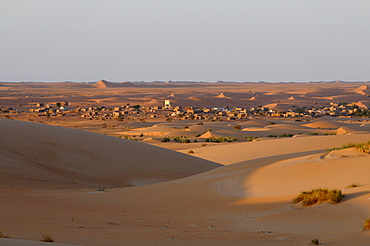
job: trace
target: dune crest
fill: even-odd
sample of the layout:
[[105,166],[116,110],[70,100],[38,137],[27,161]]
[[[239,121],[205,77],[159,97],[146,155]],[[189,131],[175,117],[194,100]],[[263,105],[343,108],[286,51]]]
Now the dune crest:
[[109,82],[105,80],[101,80],[92,85],[97,88],[104,88],[115,87],[119,87],[120,85],[120,84]]

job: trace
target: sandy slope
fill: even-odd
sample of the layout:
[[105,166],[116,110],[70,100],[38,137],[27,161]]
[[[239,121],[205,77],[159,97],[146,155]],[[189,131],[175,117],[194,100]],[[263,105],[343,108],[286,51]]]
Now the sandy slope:
[[[370,233],[361,231],[363,220],[370,215],[369,204],[370,156],[352,150],[327,153],[325,148],[334,147],[352,141],[362,141],[370,139],[370,134],[365,135],[319,136],[280,139],[247,143],[240,143],[195,149],[196,155],[228,165],[181,179],[144,186],[109,189],[104,192],[97,192],[93,189],[43,190],[30,188],[21,190],[2,185],[0,189],[0,216],[3,222],[2,230],[13,238],[36,240],[45,232],[50,232],[57,242],[87,245],[308,245],[311,239],[318,238],[323,243],[329,245],[367,245],[370,239]],[[323,204],[309,208],[302,209],[297,205],[292,205],[291,199],[301,191],[319,187],[338,188],[347,194],[345,201],[339,204]],[[19,134],[13,139],[20,139],[28,129],[33,129],[33,138],[38,139],[43,131],[48,131],[48,127],[24,122],[25,129],[19,129]],[[50,141],[58,136],[59,128],[51,128],[48,137]],[[102,179],[117,180],[111,173],[100,170]],[[141,151],[148,146],[142,144],[132,145],[131,151]],[[110,138],[106,141],[99,137],[108,150],[110,140],[116,145],[120,141]],[[360,187],[349,189],[344,188],[351,183],[361,183]],[[74,130],[73,135],[90,137]],[[90,174],[89,167],[79,172]],[[65,135],[72,130],[59,130]],[[1,121],[2,125],[12,128],[5,122]],[[18,145],[27,143],[17,140]],[[177,166],[177,158],[172,163]],[[32,185],[32,179],[26,182]],[[83,141],[76,137],[75,141]],[[15,128],[18,122],[13,122]]]
[[172,151],[132,141],[81,131],[32,123],[0,119],[1,128],[0,135],[0,151],[1,155],[0,164],[2,168],[1,177],[1,185],[20,187],[34,185],[50,188],[57,187],[70,188],[81,187],[117,187],[132,186],[165,181],[184,177],[206,171],[219,166],[216,164]]
[[[234,143],[226,145],[218,146],[204,147],[193,149],[195,153],[195,156],[220,163],[224,165],[228,165],[271,156],[281,156],[289,154],[303,154],[306,152],[311,153],[312,151],[319,152],[325,152],[328,148],[339,147],[344,144],[350,142],[358,142],[370,140],[370,134],[360,134],[362,135],[320,136],[305,136],[294,138],[284,138],[271,140],[241,143]],[[182,150],[186,154],[188,150]]]

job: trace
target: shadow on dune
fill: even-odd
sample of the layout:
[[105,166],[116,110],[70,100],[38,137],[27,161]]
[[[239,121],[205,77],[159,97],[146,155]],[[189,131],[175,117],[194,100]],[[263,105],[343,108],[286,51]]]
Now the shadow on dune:
[[360,191],[362,192],[357,192],[349,194],[348,194],[345,193],[344,203],[345,202],[349,200],[355,199],[364,195],[370,194],[370,191]]

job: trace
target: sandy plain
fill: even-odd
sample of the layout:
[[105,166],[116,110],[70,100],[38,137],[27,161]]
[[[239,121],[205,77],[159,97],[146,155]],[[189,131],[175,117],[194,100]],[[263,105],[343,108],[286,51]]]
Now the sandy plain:
[[[180,121],[167,122],[162,119],[140,121],[128,120],[88,120],[75,117],[49,118],[19,112],[12,114],[1,114],[0,125],[0,216],[1,220],[0,229],[10,239],[0,239],[0,245],[43,245],[39,241],[43,235],[51,234],[56,243],[75,245],[308,245],[315,237],[324,245],[369,245],[370,233],[361,229],[365,218],[369,218],[370,188],[370,155],[351,149],[328,152],[327,149],[348,143],[368,141],[370,137],[370,126],[367,118],[339,118],[335,117],[305,118],[280,118],[254,117],[236,121]],[[282,107],[322,105],[342,101],[368,105],[367,83],[280,83],[276,84],[198,83],[94,83],[0,83],[0,107],[12,107],[24,112],[35,102],[52,103],[68,101],[77,106],[90,106],[101,104],[112,107],[125,104],[160,105],[169,97],[174,105],[200,107],[249,106],[276,104]],[[340,190],[347,195],[340,204],[325,203],[305,208],[291,200],[302,191],[321,187]],[[160,142],[165,137],[181,136],[186,136],[192,143]],[[236,137],[239,141],[218,143],[204,141],[210,137]],[[292,137],[267,137],[290,132]],[[136,136],[138,141],[127,140],[121,136]],[[357,187],[346,188],[351,183],[361,184]],[[245,136],[257,138],[246,142]]]

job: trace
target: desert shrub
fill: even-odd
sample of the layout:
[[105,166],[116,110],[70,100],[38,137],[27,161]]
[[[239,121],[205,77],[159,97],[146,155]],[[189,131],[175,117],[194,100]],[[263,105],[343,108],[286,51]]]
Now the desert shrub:
[[275,135],[271,134],[267,136],[269,137],[293,137],[294,135],[295,134],[287,133],[283,133],[279,135]]
[[180,143],[190,143],[191,141],[189,139],[188,140],[186,136],[177,136],[173,138],[174,141]]
[[319,135],[319,133],[317,132],[311,132],[313,133],[309,133],[309,135]]
[[288,133],[284,133],[278,136],[281,137],[292,137],[295,135],[290,133],[286,134]]
[[196,134],[195,137],[199,137],[203,134]]
[[98,188],[97,191],[105,191],[105,187],[101,187],[103,188]]
[[193,150],[189,150],[188,153],[189,154],[194,154],[194,151]]
[[248,142],[250,142],[258,138],[259,137],[245,136],[244,135],[244,139]]
[[5,234],[1,231],[0,232],[0,238],[9,238],[9,236]]
[[293,203],[297,203],[302,202],[302,205],[305,207],[311,206],[316,204],[319,203],[319,204],[325,202],[333,203],[333,204],[341,202],[345,196],[340,190],[335,189],[331,190],[320,188],[318,189],[313,189],[310,191],[304,191],[302,192],[293,199]]
[[54,242],[54,240],[51,235],[44,235],[40,241],[45,242]]
[[203,125],[203,122],[198,122],[197,125]]
[[368,154],[370,153],[370,141],[365,141],[367,142],[355,143],[349,143],[345,144],[340,147],[328,149],[328,152],[336,150],[339,150],[351,148],[355,148],[360,151],[365,153]]
[[353,188],[361,186],[361,184],[357,183],[352,183],[345,188]]
[[165,137],[160,141],[165,142],[169,142],[170,141],[170,137]]
[[363,226],[363,230],[370,230],[370,218],[366,218]]
[[205,139],[205,142],[214,142],[218,143],[223,142],[229,142],[238,141],[238,138],[234,137],[227,136],[229,137],[217,137],[219,138],[214,137],[210,137]]
[[235,125],[234,128],[234,130],[241,130],[241,125]]
[[319,245],[320,244],[318,239],[316,238],[314,239],[312,239],[310,245]]

